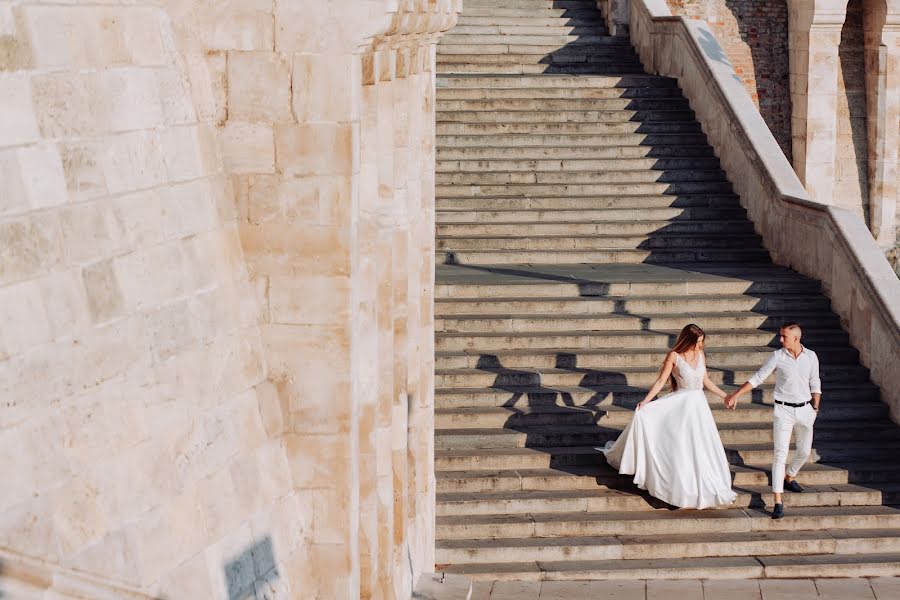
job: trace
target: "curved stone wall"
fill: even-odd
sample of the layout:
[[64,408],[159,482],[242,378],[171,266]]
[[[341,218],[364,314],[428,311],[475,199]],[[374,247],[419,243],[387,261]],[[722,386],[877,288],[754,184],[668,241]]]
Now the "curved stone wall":
[[409,597],[416,574],[433,569],[432,312],[434,42],[455,20],[459,0],[387,0],[354,2],[140,0],[121,4],[6,3],[0,10],[0,229],[0,457],[12,467],[0,491],[0,589],[49,588],[61,594],[142,594],[175,598],[300,597]]

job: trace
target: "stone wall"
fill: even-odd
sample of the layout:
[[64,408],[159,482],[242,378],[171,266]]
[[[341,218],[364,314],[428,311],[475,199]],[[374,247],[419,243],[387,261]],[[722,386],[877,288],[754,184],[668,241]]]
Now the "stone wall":
[[786,0],[666,0],[672,14],[707,21],[715,36],[786,156],[791,158],[791,109],[789,79],[788,16]]
[[855,213],[868,222],[869,218],[868,183],[868,151],[866,91],[863,19],[863,0],[850,0],[847,6],[847,13],[842,27],[838,52],[837,75],[836,149],[834,176],[834,203]]
[[778,153],[775,141],[729,63],[718,60],[722,50],[713,37],[710,26],[702,20],[673,19],[665,0],[630,0],[630,36],[647,70],[676,78],[710,141],[774,261],[821,281],[853,344],[859,350],[861,362],[869,368],[872,381],[882,389],[882,400],[889,406],[892,419],[900,423],[900,389],[893,383],[900,361],[900,307],[895,300],[900,296],[900,283],[862,220],[852,212],[811,199],[785,157]]
[[125,590],[174,598],[237,598],[255,590],[259,598],[408,598],[417,573],[433,570],[433,109],[433,44],[454,23],[458,0],[422,0],[344,2],[133,0],[119,4],[17,2],[0,5],[0,351],[0,457],[9,468],[0,491],[0,590],[16,564],[39,565],[36,580],[66,597],[61,580],[82,577],[81,589],[115,595]]

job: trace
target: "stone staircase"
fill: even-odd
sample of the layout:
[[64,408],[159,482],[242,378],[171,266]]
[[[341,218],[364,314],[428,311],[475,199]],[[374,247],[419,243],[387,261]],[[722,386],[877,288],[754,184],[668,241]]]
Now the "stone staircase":
[[[436,216],[437,223],[435,456],[437,481],[437,561],[443,570],[482,579],[560,579],[857,576],[900,574],[900,498],[900,435],[818,283],[772,263],[675,81],[645,74],[627,39],[608,36],[593,0],[467,0],[458,24],[438,45]],[[771,382],[732,412],[709,396],[730,462],[739,499],[729,508],[702,511],[674,510],[641,492],[607,466],[595,447],[618,435],[655,377],[662,357],[682,325],[694,321],[706,330],[710,376],[728,390],[744,382],[777,346],[777,328],[788,318],[804,323],[804,342],[819,354],[825,391],[812,459],[799,478],[808,491],[786,496],[787,519],[770,519]]]

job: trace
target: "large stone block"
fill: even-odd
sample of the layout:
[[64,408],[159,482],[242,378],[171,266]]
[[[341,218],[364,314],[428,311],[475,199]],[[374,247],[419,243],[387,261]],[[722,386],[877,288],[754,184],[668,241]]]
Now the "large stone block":
[[314,325],[339,325],[347,322],[350,316],[352,284],[351,278],[344,276],[299,276],[291,278],[281,277],[270,278],[268,298],[271,322],[285,324]]
[[229,52],[227,59],[227,87],[228,119],[247,122],[279,122],[291,120],[291,65],[287,58],[279,54],[271,52]]
[[32,280],[0,288],[0,338],[0,357],[4,358],[27,350],[34,346],[49,341],[51,332],[40,288],[36,280]]
[[22,144],[37,140],[39,136],[38,124],[33,103],[33,93],[30,79],[26,73],[11,73],[1,72],[0,77],[0,87],[5,91],[0,97],[0,131],[4,132],[0,142],[0,146],[8,146]]
[[60,155],[55,145],[45,143],[10,149],[0,152],[0,179],[5,183],[0,191],[0,214],[21,212],[29,208],[37,209],[50,207],[65,203],[68,198]]
[[139,131],[112,136],[104,140],[101,162],[107,187],[110,193],[116,194],[154,187],[162,184],[168,179],[159,136],[155,131]]
[[267,124],[242,123],[229,121],[221,133],[223,157],[226,168],[233,173],[275,173],[275,141],[272,126]]
[[349,175],[353,168],[353,130],[350,123],[301,123],[297,124],[276,126],[275,139],[279,169],[287,176],[329,175]]
[[359,84],[360,77],[358,57],[351,54],[324,54],[295,54],[293,61],[292,105],[294,115],[298,122],[311,121],[329,121],[340,122],[350,120],[353,114],[355,86]]
[[112,261],[107,260],[86,267],[83,271],[83,284],[87,294],[88,304],[92,318],[95,323],[104,322],[121,315],[124,307],[124,301],[118,283]]
[[190,53],[185,58],[186,70],[194,105],[196,109],[198,118],[202,121],[213,121],[223,124],[227,117],[226,94],[227,85],[226,60],[225,52],[219,53]]
[[56,214],[43,212],[35,214],[26,215],[0,223],[0,285],[35,277],[59,263],[61,259],[59,220]]

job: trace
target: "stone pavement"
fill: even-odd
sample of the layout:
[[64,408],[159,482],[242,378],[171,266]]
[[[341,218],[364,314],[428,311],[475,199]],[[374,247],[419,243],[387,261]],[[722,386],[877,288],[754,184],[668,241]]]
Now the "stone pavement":
[[566,581],[522,582],[513,581],[475,582],[471,600],[763,600],[900,600],[900,577],[877,578],[829,579],[772,579],[734,580]]

